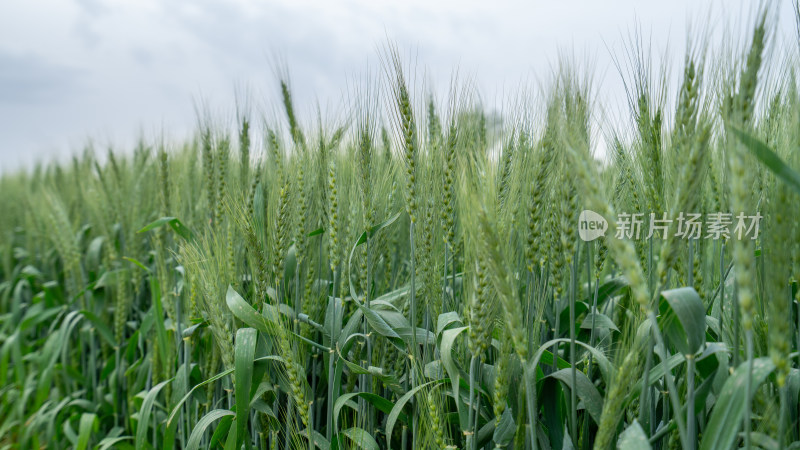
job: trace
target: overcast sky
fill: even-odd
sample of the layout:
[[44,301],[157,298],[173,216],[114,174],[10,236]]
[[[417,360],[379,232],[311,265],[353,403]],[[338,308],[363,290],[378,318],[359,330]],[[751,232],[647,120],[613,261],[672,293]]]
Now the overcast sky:
[[[680,63],[684,52],[687,30],[711,29],[716,32],[751,17],[755,3],[747,1],[649,0],[618,0],[446,1],[424,0],[387,1],[369,0],[325,1],[201,1],[1,0],[0,5],[0,173],[79,152],[90,137],[98,148],[129,147],[140,133],[149,138],[163,134],[177,140],[189,134],[196,121],[194,105],[201,98],[214,109],[233,116],[235,88],[247,87],[255,107],[276,98],[275,55],[282,55],[290,70],[297,107],[303,115],[312,116],[316,103],[335,109],[352,79],[369,68],[379,73],[379,49],[389,37],[403,52],[416,54],[418,68],[433,85],[446,88],[453,68],[473,78],[488,106],[504,104],[502,99],[516,90],[520,80],[546,79],[560,52],[576,54],[579,60],[592,60],[601,97],[617,101],[625,96],[610,54],[620,53],[637,23],[659,53],[664,53],[669,42],[669,57]],[[780,32],[794,33],[791,0],[778,1]]]

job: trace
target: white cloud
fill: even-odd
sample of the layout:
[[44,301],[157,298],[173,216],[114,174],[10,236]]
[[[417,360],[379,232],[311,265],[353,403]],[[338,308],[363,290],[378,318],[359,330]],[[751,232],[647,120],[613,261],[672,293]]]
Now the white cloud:
[[[13,169],[53,155],[77,150],[88,135],[128,145],[142,128],[148,133],[165,128],[177,136],[190,131],[195,121],[192,101],[201,94],[214,107],[232,110],[234,86],[249,85],[258,101],[276,98],[272,61],[275,54],[283,55],[290,68],[299,112],[312,115],[316,98],[324,104],[337,104],[353,75],[363,72],[369,62],[373,73],[380,71],[377,50],[389,38],[418,56],[419,75],[445,90],[452,70],[458,65],[462,74],[474,78],[488,105],[502,106],[504,96],[517,90],[519,82],[534,77],[545,80],[562,50],[593,62],[602,79],[601,100],[618,103],[623,92],[608,50],[619,50],[629,29],[638,21],[659,52],[670,41],[672,59],[681,60],[688,19],[701,26],[709,7],[718,25],[754,10],[753,3],[744,1],[696,5],[690,0],[668,2],[625,0],[606,2],[585,0],[563,1],[366,1],[204,1],[195,2],[64,0],[4,0],[0,6],[0,121],[0,171]],[[784,32],[793,32],[790,18],[780,23]],[[786,1],[780,7],[792,12]]]

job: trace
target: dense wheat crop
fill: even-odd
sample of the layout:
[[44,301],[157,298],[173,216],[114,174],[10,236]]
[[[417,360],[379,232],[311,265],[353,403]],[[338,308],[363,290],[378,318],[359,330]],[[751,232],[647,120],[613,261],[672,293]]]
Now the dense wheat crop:
[[[577,65],[564,63],[541,87],[518,99],[500,116],[487,114],[476,93],[455,77],[447,98],[437,98],[414,84],[415,74],[391,44],[382,51],[379,74],[358,81],[343,114],[308,123],[297,115],[289,78],[276,80],[283,99],[277,118],[257,114],[243,102],[231,122],[200,108],[195,138],[181,144],[144,140],[130,153],[87,149],[68,164],[48,164],[0,180],[0,448],[239,448],[488,449],[797,448],[800,443],[800,293],[800,98],[796,43],[774,40],[767,14],[758,16],[744,44],[725,59],[697,44],[687,52],[675,91],[642,51],[620,60],[629,95],[629,123],[601,126],[591,78]],[[600,136],[608,143],[604,156],[597,152]]]

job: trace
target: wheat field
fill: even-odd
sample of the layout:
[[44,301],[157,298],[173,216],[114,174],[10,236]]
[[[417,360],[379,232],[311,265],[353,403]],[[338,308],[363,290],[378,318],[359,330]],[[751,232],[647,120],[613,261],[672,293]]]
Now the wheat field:
[[689,47],[674,93],[645,52],[630,51],[625,78],[630,107],[624,124],[598,127],[597,92],[586,69],[565,59],[540,88],[523,94],[500,116],[489,114],[469,82],[456,77],[442,99],[414,84],[415,70],[392,43],[382,47],[380,70],[356,84],[343,114],[307,122],[297,114],[289,77],[276,77],[283,99],[275,117],[241,103],[230,120],[199,106],[194,137],[182,143],[144,139],[129,153],[90,147],[65,164],[45,164],[0,178],[0,449],[74,448],[377,449],[800,448],[800,196],[800,102],[797,42],[775,40],[767,10],[752,23],[746,44],[726,56],[705,51],[705,41]]

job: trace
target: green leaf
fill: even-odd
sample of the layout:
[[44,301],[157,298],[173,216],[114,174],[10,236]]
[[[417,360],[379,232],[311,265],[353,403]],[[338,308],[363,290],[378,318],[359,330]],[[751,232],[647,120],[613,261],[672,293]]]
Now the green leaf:
[[616,447],[620,450],[639,450],[650,449],[651,447],[650,443],[643,429],[636,419],[621,433]]
[[[338,420],[341,410],[349,401],[355,397],[359,397],[364,399],[376,407],[376,409],[384,413],[389,414],[395,405],[394,403],[378,395],[366,392],[356,392],[341,395],[335,402],[333,412],[334,410],[333,416],[334,430],[338,430]],[[407,419],[405,414],[400,414],[400,420],[406,423]]]
[[[313,439],[313,443],[316,448],[323,450],[329,450],[331,446],[330,444],[322,434],[316,431],[311,430],[311,439]],[[300,432],[300,435],[308,438],[308,434],[309,430],[308,427]]]
[[681,353],[685,355],[692,355],[698,352],[705,341],[706,320],[705,308],[697,292],[691,287],[683,287],[662,292],[661,297],[665,300],[660,303],[659,307],[661,314],[660,326],[668,341]]
[[594,328],[602,328],[614,330],[618,332],[620,331],[617,327],[609,317],[603,314],[599,313],[589,313],[585,318],[579,328],[591,330],[594,321]]
[[80,313],[92,323],[100,336],[111,346],[113,347],[117,346],[114,340],[113,334],[106,323],[93,313],[87,310],[81,310]]
[[167,353],[168,343],[166,335],[166,330],[164,324],[164,315],[162,307],[161,292],[159,285],[158,277],[153,274],[149,269],[136,259],[125,257],[122,257],[143,269],[148,275],[153,304],[151,311],[154,315],[153,319],[156,326],[156,332],[158,343],[158,355],[161,360],[162,367],[168,367],[169,363]]
[[119,437],[107,437],[101,440],[96,449],[97,450],[107,450],[111,448],[116,448],[118,443],[134,438],[131,436],[121,436]]
[[186,240],[190,241],[194,240],[194,235],[192,231],[187,227],[178,219],[173,219],[175,220],[169,222],[170,227],[179,235]]
[[[616,277],[600,285],[597,292],[597,302],[598,308],[607,300],[612,297],[624,288],[629,286],[628,281],[623,277]],[[589,304],[593,304],[594,298],[594,293],[589,298],[585,299],[585,303]]]
[[370,308],[380,315],[384,320],[388,324],[400,334],[401,334],[399,330],[404,328],[406,329],[410,328],[410,323],[401,312],[396,310],[393,305],[388,305],[385,303],[370,301]]
[[790,408],[796,409],[800,400],[800,369],[792,368],[786,378],[786,383],[788,406]]
[[352,374],[362,374],[371,376],[378,379],[380,381],[393,391],[397,393],[402,393],[402,388],[398,380],[393,375],[385,374],[382,368],[371,366],[365,368],[342,357],[341,352],[339,354],[339,360],[349,369]]
[[343,350],[345,347],[345,343],[349,340],[351,335],[362,328],[362,323],[363,313],[360,309],[355,311],[348,320],[347,324],[343,326],[344,312],[344,306],[342,300],[331,297],[330,296],[326,313],[326,322],[324,328],[329,332],[325,335],[329,336],[333,333],[335,344],[331,344],[331,348],[338,344]]
[[[564,301],[562,302],[558,302],[560,307],[559,320],[559,330],[570,330],[570,316],[569,301]],[[580,317],[584,314],[589,312],[590,309],[587,303],[576,301],[574,307],[574,313],[576,318]]]
[[758,388],[775,368],[771,358],[764,357],[753,360],[752,380],[749,394],[746,389],[747,383],[749,363],[745,360],[726,381],[717,399],[701,441],[700,450],[710,450],[718,448],[730,448],[737,437],[741,425],[748,399],[752,397]]
[[254,359],[257,340],[257,330],[253,328],[242,328],[237,330],[234,349],[235,363],[235,386],[236,409],[236,436],[237,446],[240,446],[245,436],[246,427],[248,420]]
[[231,439],[235,445],[235,432],[231,434],[231,426],[235,416],[228,415],[221,418],[214,431],[209,442],[209,448],[215,448],[223,444],[221,444],[225,438]]
[[[394,223],[401,215],[403,211],[399,211],[394,215],[390,217],[384,221],[374,226],[367,230],[366,235],[361,237],[358,244],[366,242],[367,238],[372,238],[376,233]],[[360,240],[363,239],[363,241]]]
[[[420,327],[416,327],[415,329],[417,343],[421,345],[435,345],[435,337],[433,333],[425,329]],[[412,331],[410,327],[402,327],[396,329],[397,334],[404,340],[410,341],[412,335]]]
[[496,428],[495,428],[492,440],[496,443],[496,447],[503,448],[509,445],[514,437],[516,430],[516,425],[511,412],[511,408],[505,408],[504,412],[497,420]]
[[386,426],[387,448],[391,448],[391,438],[393,429],[396,422],[402,413],[402,410],[407,403],[422,389],[428,386],[441,384],[445,380],[435,380],[419,385],[415,388],[410,390],[401,397],[399,398],[389,414],[386,421]]
[[[663,361],[651,369],[649,373],[649,385],[653,385],[664,377],[667,369],[671,371],[676,367],[685,362],[685,357],[680,354],[673,354],[667,359],[666,364]],[[641,394],[641,386],[643,382],[643,377],[638,380],[633,388],[629,390],[629,393],[626,399],[626,402],[636,398]]]
[[[589,378],[582,371],[576,371],[576,394],[582,401],[586,410],[595,422],[599,424],[603,406],[603,399],[597,389]],[[564,383],[573,390],[572,381],[571,369],[563,369],[550,374],[549,377],[555,378]]]
[[216,409],[211,411],[200,419],[195,426],[187,442],[186,449],[189,450],[195,450],[199,448],[199,445],[205,431],[213,422],[226,416],[232,416],[236,414],[229,410]]
[[73,429],[70,421],[68,420],[63,422],[62,427],[65,436],[73,446],[77,444],[77,435]]
[[[357,247],[364,243],[378,232],[394,223],[400,216],[401,212],[395,213],[395,215],[363,232],[353,246],[350,253],[347,266],[348,270],[347,273],[351,273],[350,269],[353,256]],[[351,296],[355,301],[358,297],[355,292],[355,288],[352,281],[352,277],[348,276],[349,286]]]
[[128,282],[130,279],[130,277],[128,269],[119,269],[115,270],[111,270],[103,272],[100,277],[95,283],[93,288],[96,289],[114,287],[118,285],[118,281]]
[[88,269],[94,271],[98,270],[101,262],[101,256],[103,247],[105,243],[105,236],[100,236],[93,239],[89,245],[86,252],[86,264]]
[[76,450],[83,450],[87,449],[92,432],[96,431],[98,427],[98,420],[96,415],[92,413],[83,413],[80,418],[79,429],[78,442],[76,446]]
[[[327,302],[323,327],[328,331],[327,335],[330,347],[334,347],[337,343],[341,345],[346,337],[341,337],[342,331],[344,311],[343,303],[340,298],[336,298],[329,295],[327,298]],[[361,311],[356,311],[356,314],[361,315]]]
[[[750,438],[753,444],[759,448],[765,450],[779,450],[781,447],[776,439],[772,438],[772,437],[760,432],[750,432]],[[744,440],[744,434],[743,432],[739,434]]]
[[[467,325],[462,327],[452,328],[444,330],[441,334],[440,352],[442,363],[451,381],[454,398],[459,412],[462,412],[461,403],[459,394],[461,373],[453,356],[453,352],[456,339],[462,332],[468,329]],[[464,416],[463,412],[460,416]]]
[[[586,343],[579,341],[575,341],[575,344],[582,346],[589,351],[597,362],[604,380],[609,383],[614,370],[613,366],[606,356],[599,350]],[[530,367],[535,369],[550,346],[560,343],[569,343],[571,339],[561,338],[551,340],[541,345],[534,355],[530,362]]]
[[457,312],[451,311],[452,312],[443,313],[438,316],[437,321],[437,329],[436,334],[439,335],[452,324],[456,323],[461,324],[460,318]]
[[172,217],[162,217],[150,223],[144,227],[137,231],[137,233],[143,233],[155,229],[159,228],[176,218]]
[[126,260],[134,264],[149,274],[150,273],[150,269],[145,266],[144,264],[137,260],[133,258],[123,256],[122,259]]
[[139,422],[137,426],[135,441],[135,446],[136,450],[140,450],[143,449],[148,441],[149,424],[152,413],[152,409],[157,395],[172,379],[169,379],[158,384],[151,389],[146,395],[139,412]]
[[341,433],[353,441],[356,446],[365,450],[379,450],[379,447],[373,436],[363,429],[358,427],[354,427],[341,431]]
[[307,234],[308,237],[313,237],[317,235],[320,235],[324,233],[324,229],[325,228],[321,227],[315,230],[314,230]]
[[[372,300],[371,299],[371,304],[390,304],[395,305],[395,302],[409,293],[410,289],[410,285],[404,285],[404,286],[393,291],[384,294]],[[419,288],[416,289],[419,290]]]
[[735,127],[731,126],[732,132],[761,162],[779,178],[789,185],[796,193],[800,193],[800,174],[792,169],[782,161],[780,157],[763,142],[751,135]]
[[169,346],[166,333],[166,329],[164,323],[164,314],[158,277],[151,273],[149,275],[150,287],[154,308],[156,333],[156,337],[158,342],[158,353],[161,359],[162,367],[170,367],[167,350]]
[[265,333],[269,333],[269,328],[266,319],[261,315],[249,304],[229,285],[226,295],[226,302],[228,307],[236,318],[237,318],[249,326]]
[[137,233],[143,233],[163,226],[164,225],[168,225],[179,235],[183,238],[188,241],[194,240],[194,233],[178,219],[174,217],[162,217],[147,225],[143,228],[137,231]]
[[362,311],[372,329],[383,336],[390,338],[395,338],[399,339],[401,336],[385,321],[383,317],[371,308],[366,307],[358,302],[356,302],[357,307]]
[[[180,411],[180,407],[187,401],[196,390],[203,386],[218,380],[234,372],[234,369],[228,369],[208,379],[195,385],[174,407],[167,420],[167,424],[170,425]],[[275,361],[283,363],[285,362],[280,356],[267,356],[254,359],[254,362],[267,361]]]

